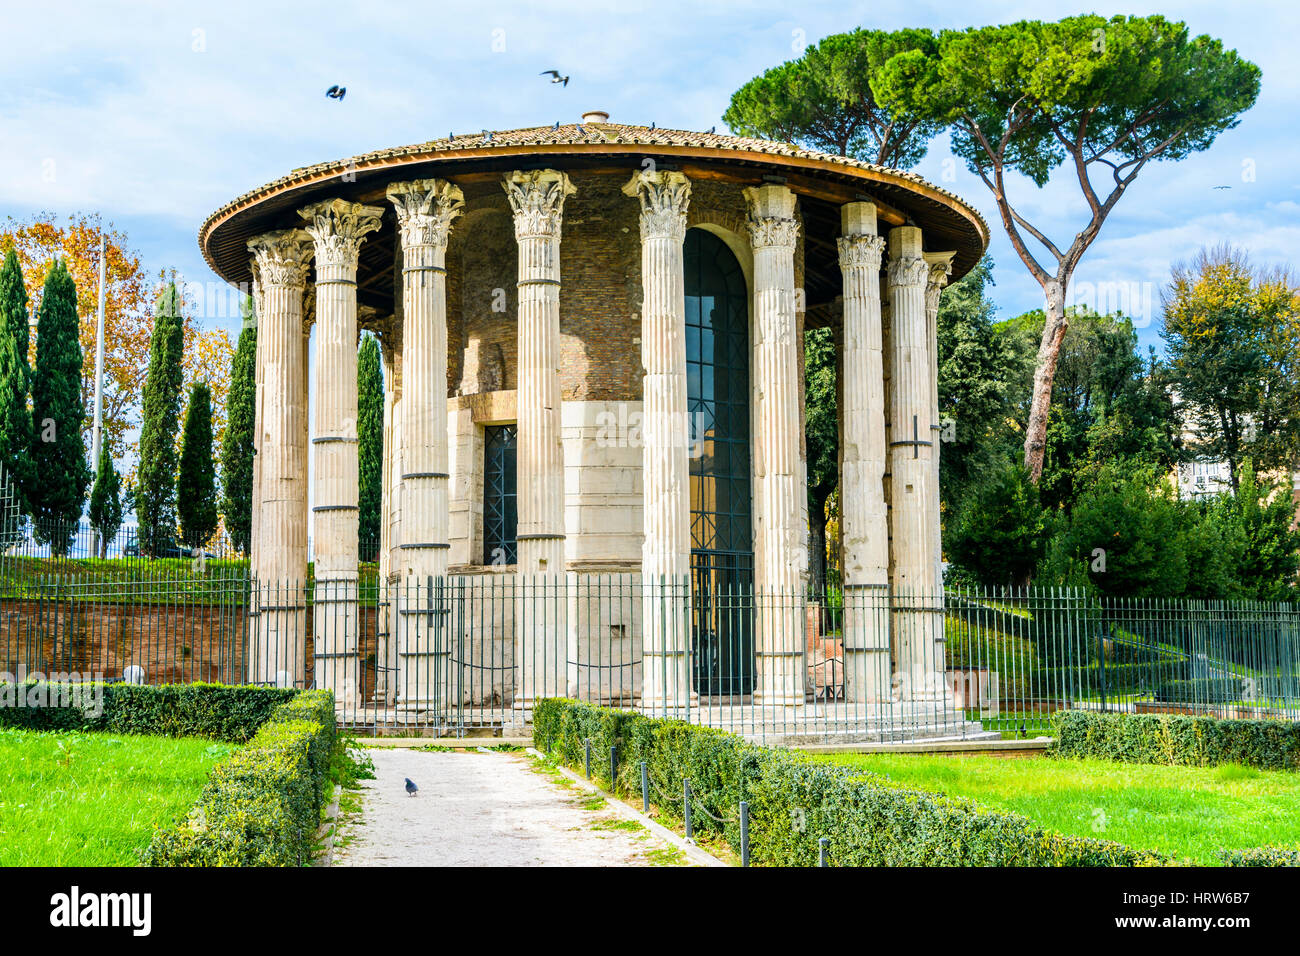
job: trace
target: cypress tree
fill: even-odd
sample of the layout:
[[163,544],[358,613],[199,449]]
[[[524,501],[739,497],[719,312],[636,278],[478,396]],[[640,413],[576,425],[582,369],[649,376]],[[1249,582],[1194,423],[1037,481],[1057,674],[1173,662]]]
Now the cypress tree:
[[140,456],[135,498],[141,551],[154,557],[174,545],[176,524],[176,486],[177,460],[176,444],[182,383],[183,327],[180,295],[174,282],[170,282],[159,297],[156,307],[149,362],[143,396],[143,418],[139,449]]
[[202,547],[212,536],[218,524],[218,510],[213,447],[211,393],[206,381],[193,385],[189,398],[183,431],[177,485],[177,499],[182,539],[188,547]]
[[38,318],[36,359],[32,382],[33,434],[31,457],[33,479],[28,492],[38,540],[49,544],[56,555],[66,555],[82,513],[91,476],[80,431],[85,417],[81,394],[83,356],[80,346],[75,284],[63,261],[56,260],[45,281]]
[[106,557],[108,543],[116,534],[121,525],[123,513],[120,491],[120,479],[108,450],[108,445],[105,441],[101,446],[100,457],[90,498],[88,516],[91,524],[100,537],[100,557]]
[[256,351],[257,331],[250,300],[244,300],[244,323],[233,359],[227,406],[227,424],[221,451],[222,461],[223,511],[227,533],[238,550],[247,554],[251,543],[253,472],[255,448]]
[[361,344],[358,364],[359,518],[358,533],[361,560],[372,560],[376,559],[380,532],[380,517],[382,493],[383,423],[384,395],[379,345],[374,336],[366,334]]
[[[5,521],[28,510],[27,495],[30,483],[31,414],[27,404],[31,385],[31,372],[28,361],[28,298],[18,258],[12,247],[6,253],[0,271],[0,466],[9,477],[17,508],[6,512]],[[16,528],[0,528],[7,540]]]

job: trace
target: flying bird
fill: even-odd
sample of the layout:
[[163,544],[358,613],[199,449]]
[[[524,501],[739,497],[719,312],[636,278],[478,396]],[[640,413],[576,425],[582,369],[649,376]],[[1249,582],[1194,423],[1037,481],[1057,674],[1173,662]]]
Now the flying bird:
[[1229,185],[1222,185],[1213,187],[1212,188],[1216,190],[1221,190],[1233,188]]
[[551,83],[559,83],[567,87],[570,77],[568,76],[561,76],[557,70],[542,71],[539,75],[544,76],[548,75],[552,76]]
[[405,789],[409,796],[414,797],[418,791],[417,785],[409,778],[405,778]]
[[341,101],[344,97],[346,93],[346,88],[338,85],[333,85],[326,92],[327,97]]

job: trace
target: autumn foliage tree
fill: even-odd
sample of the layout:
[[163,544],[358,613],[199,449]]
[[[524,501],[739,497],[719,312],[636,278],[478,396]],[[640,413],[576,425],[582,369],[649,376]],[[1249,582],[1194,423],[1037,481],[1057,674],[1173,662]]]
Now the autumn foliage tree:
[[[138,255],[130,249],[128,235],[104,223],[106,287],[105,306],[105,371],[103,416],[104,438],[118,460],[136,450],[134,437],[141,422],[146,365],[141,358],[149,353],[152,332],[153,298],[166,283],[147,274]],[[62,222],[47,213],[20,222],[11,218],[0,224],[0,248],[14,248],[26,287],[36,296],[31,309],[40,309],[39,291],[56,258],[62,260],[77,289],[76,314],[80,317],[79,338],[82,351],[81,395],[84,408],[91,408],[93,400],[100,227],[97,218],[77,214]],[[183,308],[184,382],[188,385],[203,379],[209,383],[213,396],[214,432],[219,438],[224,427],[224,406],[232,343],[224,330],[204,330]],[[87,447],[92,423],[88,417],[81,426]]]
[[1228,462],[1234,491],[1245,460],[1249,459],[1264,471],[1293,469],[1300,460],[1300,288],[1288,272],[1257,272],[1244,252],[1225,246],[1202,251],[1192,263],[1177,265],[1164,295],[1163,335],[1167,346],[1171,380],[1186,419],[1196,426],[1187,451],[1198,458]]

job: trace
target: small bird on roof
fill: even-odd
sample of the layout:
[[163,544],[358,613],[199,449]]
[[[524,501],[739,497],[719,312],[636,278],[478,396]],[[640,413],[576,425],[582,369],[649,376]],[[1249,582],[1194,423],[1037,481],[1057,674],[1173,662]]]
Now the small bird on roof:
[[558,70],[553,70],[542,71],[539,75],[545,76],[548,75],[552,76],[551,83],[559,83],[567,87],[570,77],[568,76],[561,76]]
[[326,91],[326,96],[341,101],[344,97],[346,93],[346,88],[338,85],[333,85]]
[[409,778],[405,778],[405,789],[409,796],[414,797],[418,791],[418,786]]
[[656,128],[656,124],[653,120],[648,129],[653,132]]
[[716,131],[716,125],[712,126],[708,132],[710,134],[714,134]]
[[577,132],[581,135],[586,135],[586,131],[581,124],[575,124],[575,128]]
[[493,133],[485,128],[482,132],[483,137],[485,142],[491,142],[493,137]]
[[557,131],[560,127],[560,122],[556,121],[552,128],[553,131]]

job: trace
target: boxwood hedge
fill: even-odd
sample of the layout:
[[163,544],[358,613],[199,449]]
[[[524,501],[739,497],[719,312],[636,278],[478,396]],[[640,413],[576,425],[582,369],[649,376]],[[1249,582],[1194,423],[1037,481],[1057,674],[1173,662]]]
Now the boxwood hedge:
[[[817,863],[819,838],[829,838],[830,859],[838,866],[971,865],[1060,866],[1158,865],[1173,862],[1164,855],[1111,842],[1050,833],[1018,814],[986,808],[970,800],[902,787],[880,775],[819,763],[795,752],[755,745],[723,731],[562,699],[539,700],[534,711],[534,744],[569,766],[582,767],[586,741],[591,741],[593,773],[617,792],[636,795],[640,790],[640,762],[647,762],[653,802],[664,817],[681,820],[683,779],[691,781],[693,829],[739,847],[738,805],[742,799],[750,804],[750,861],[759,865],[810,866]],[[610,746],[616,747],[613,775],[610,781]]]
[[315,835],[329,791],[328,772],[336,735],[333,694],[328,691],[307,691],[276,708],[248,744],[215,767],[197,803],[184,820],[172,827],[159,829],[141,857],[146,866],[300,866],[310,861]]
[[81,684],[34,682],[0,682],[0,726],[39,730],[82,730],[175,737],[197,736],[241,743],[250,739],[278,707],[294,699],[298,691],[291,689],[199,683],[181,685]]
[[1137,763],[1192,766],[1211,766],[1226,763],[1238,763],[1265,769],[1300,769],[1300,723],[1272,720],[1221,719],[1200,716],[1105,713],[1071,710],[1053,714],[1053,754],[1064,757],[1092,757]]

